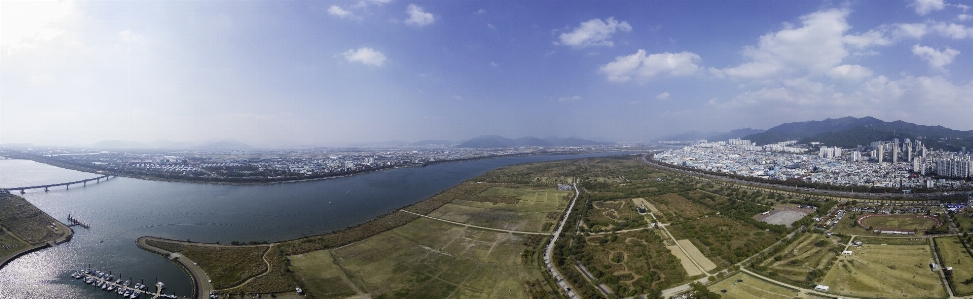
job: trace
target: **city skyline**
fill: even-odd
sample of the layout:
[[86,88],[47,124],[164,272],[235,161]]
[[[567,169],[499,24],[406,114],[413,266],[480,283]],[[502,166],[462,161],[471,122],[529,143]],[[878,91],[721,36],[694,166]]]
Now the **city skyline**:
[[234,140],[262,147],[272,144],[331,146],[383,141],[437,139],[464,140],[483,135],[576,137],[623,142],[640,142],[684,131],[720,131],[748,127],[765,129],[781,123],[849,116],[897,120],[970,131],[973,127],[966,114],[973,103],[973,63],[969,51],[973,37],[973,12],[967,4],[931,0],[882,2],[615,2],[610,6],[587,2],[445,2],[370,0],[323,2],[3,2],[0,50],[0,144],[85,146],[104,140],[203,142],[214,140]]

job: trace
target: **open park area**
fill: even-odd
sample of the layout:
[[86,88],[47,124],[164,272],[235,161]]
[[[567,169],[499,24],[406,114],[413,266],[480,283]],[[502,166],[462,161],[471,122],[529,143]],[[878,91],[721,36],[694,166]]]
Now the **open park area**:
[[952,274],[947,276],[951,282],[951,287],[954,293],[959,296],[969,296],[973,295],[973,258],[960,241],[958,237],[944,237],[940,238],[935,238],[935,243],[943,268],[952,267]]
[[836,242],[837,238],[826,238],[825,234],[819,233],[803,233],[795,240],[775,255],[761,262],[757,266],[769,277],[797,283],[812,284],[826,273],[844,246]]
[[924,215],[894,215],[868,214],[859,217],[855,220],[860,227],[883,231],[897,231],[908,232],[923,231],[931,228],[941,223],[937,217]]
[[739,272],[708,287],[710,291],[720,294],[722,298],[733,299],[765,298],[770,299],[789,299],[797,297],[798,291],[793,289],[777,285],[748,274],[744,272]]
[[880,298],[941,298],[947,295],[938,273],[930,268],[930,264],[935,262],[927,239],[923,238],[910,239],[906,238],[882,238],[864,237],[859,239],[865,243],[861,246],[851,249],[852,255],[841,255],[819,284],[830,286],[830,293],[857,297]]

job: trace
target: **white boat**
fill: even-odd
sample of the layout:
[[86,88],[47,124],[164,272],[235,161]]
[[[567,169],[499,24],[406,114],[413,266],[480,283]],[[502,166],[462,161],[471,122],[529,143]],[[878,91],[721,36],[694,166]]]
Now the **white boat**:
[[166,288],[164,283],[160,281],[156,283],[157,289],[161,290]]

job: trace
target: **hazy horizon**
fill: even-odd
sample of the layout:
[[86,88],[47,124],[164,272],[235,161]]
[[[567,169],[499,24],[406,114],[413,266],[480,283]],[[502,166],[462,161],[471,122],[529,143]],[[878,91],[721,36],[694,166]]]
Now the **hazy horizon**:
[[833,2],[829,1],[594,2],[357,0],[353,1],[212,1],[136,2],[114,1],[0,1],[0,145],[87,146],[100,141],[121,140],[148,144],[161,140],[198,145],[227,139],[259,147],[342,146],[393,141],[447,140],[461,141],[484,135],[582,138],[599,141],[642,142],[687,131],[722,132],[743,128],[767,129],[782,123],[852,116],[973,130],[969,114],[973,101],[973,11],[969,5],[938,0]]

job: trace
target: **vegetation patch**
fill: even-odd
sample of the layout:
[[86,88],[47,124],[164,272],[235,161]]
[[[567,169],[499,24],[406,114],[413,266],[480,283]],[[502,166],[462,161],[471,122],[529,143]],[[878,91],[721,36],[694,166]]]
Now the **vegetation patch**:
[[613,201],[597,201],[592,203],[592,210],[584,216],[584,225],[591,232],[603,232],[642,227],[647,227],[647,221],[645,217],[637,213],[637,207],[628,200],[615,200]]
[[789,299],[798,297],[798,291],[765,281],[756,277],[743,272],[739,272],[707,288],[711,291],[721,295],[721,298],[741,299],[760,298],[772,298]]
[[[335,264],[343,268],[353,283],[376,298],[526,298],[525,286],[534,285],[534,291],[550,292],[551,290],[536,282],[544,279],[543,273],[531,263],[526,263],[522,258],[526,243],[530,243],[527,237],[468,228],[424,218],[365,240],[333,250]],[[313,275],[312,270],[295,268],[301,278]]]
[[621,233],[617,233],[579,238],[578,242],[584,242],[584,246],[579,247],[578,259],[593,276],[621,296],[632,296],[638,294],[653,293],[688,281],[689,276],[687,272],[681,265],[681,261],[667,249],[660,236],[652,231],[643,230]]
[[5,229],[10,233],[17,236],[21,241],[35,245],[55,240],[71,234],[69,230],[51,217],[23,198],[12,194],[0,194],[0,227]]
[[[860,297],[883,298],[941,298],[947,295],[937,271],[930,270],[930,263],[934,262],[927,240],[926,245],[885,245],[866,243],[854,250],[853,254],[849,256],[840,256],[837,261],[819,283],[823,285],[829,285],[831,293]],[[871,238],[862,238],[866,240]]]
[[761,251],[775,242],[779,235],[775,233],[767,232],[763,235],[755,234],[760,230],[751,226],[746,225],[735,220],[724,217],[704,217],[696,221],[686,222],[672,225],[667,227],[676,239],[690,239],[704,256],[708,257],[720,268],[724,268],[741,261]]
[[345,298],[356,294],[353,285],[349,285],[350,281],[346,282],[345,275],[342,270],[334,260],[329,250],[322,250],[289,257],[291,268],[294,272],[296,277],[300,280],[305,288],[307,293],[315,298]]
[[935,238],[936,248],[943,268],[952,267],[952,273],[946,276],[955,295],[962,296],[973,295],[973,258],[957,237],[946,237],[944,238]]
[[239,285],[247,279],[267,271],[267,265],[262,258],[270,246],[221,246],[187,245],[179,253],[196,262],[209,276],[215,289],[224,289]]
[[812,285],[825,274],[844,246],[836,242],[837,238],[826,238],[825,234],[813,233],[804,233],[773,256],[759,263],[755,268],[759,271],[774,279],[782,279],[808,287]]

